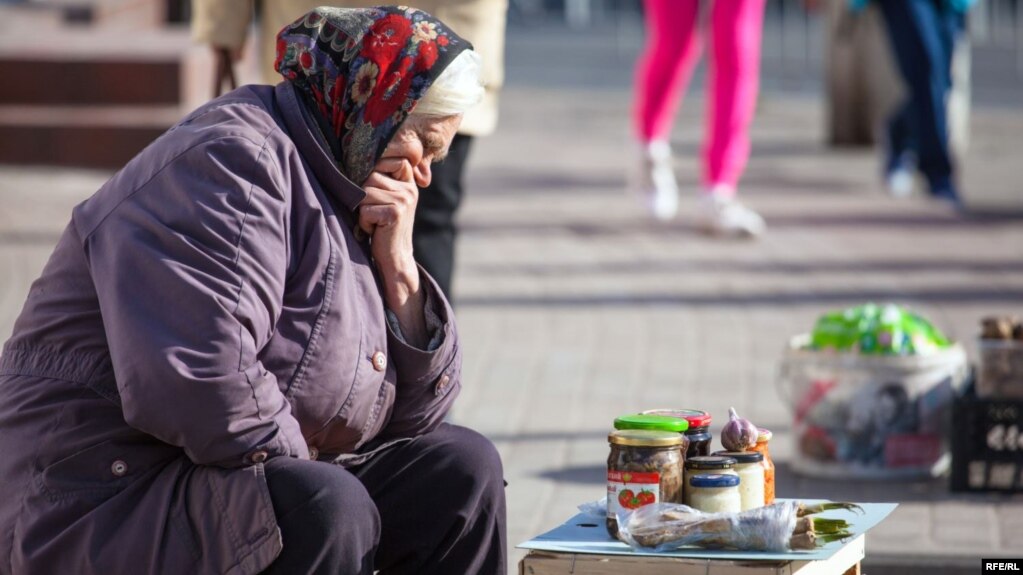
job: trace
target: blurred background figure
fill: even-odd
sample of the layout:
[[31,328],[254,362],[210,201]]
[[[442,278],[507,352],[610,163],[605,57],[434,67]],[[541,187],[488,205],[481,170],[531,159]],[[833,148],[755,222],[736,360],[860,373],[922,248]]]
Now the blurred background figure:
[[[503,83],[504,38],[508,0],[417,0],[403,3],[428,12],[447,24],[461,36],[471,42],[483,59],[483,77],[487,90],[482,103],[466,113],[445,160],[432,166],[432,184],[421,190],[415,218],[413,241],[416,259],[435,280],[451,301],[457,229],[455,219],[464,194],[465,167],[474,137],[488,135],[496,129],[498,116],[498,94]],[[253,0],[193,0],[192,37],[211,46],[218,65],[217,86],[231,75],[232,63],[240,59],[253,14]],[[263,82],[277,84],[282,79],[273,69],[275,53],[274,37],[277,31],[300,15],[322,4],[324,0],[264,0],[260,5],[260,33],[257,39]],[[341,7],[365,8],[385,4],[379,0],[340,0],[330,4]]]
[[[891,116],[887,127],[885,171],[886,184],[892,196],[905,197],[913,191],[914,170],[918,169],[926,179],[930,193],[933,197],[947,201],[958,207],[961,203],[956,184],[954,161],[950,150],[947,108],[948,97],[952,84],[952,62],[957,38],[963,33],[966,12],[975,0],[877,0],[884,17],[895,60],[906,84],[907,98]],[[853,8],[862,8],[870,0],[853,0]]]
[[[710,77],[703,152],[703,188],[695,219],[698,228],[708,233],[756,236],[766,228],[763,219],[736,199],[736,189],[750,154],[749,128],[754,112],[758,93],[761,40],[765,0],[728,0],[714,2],[711,8]],[[658,220],[671,220],[678,211],[678,187],[671,164],[670,137],[679,102],[686,89],[700,51],[698,24],[701,3],[696,0],[644,0],[647,40],[636,74],[634,122],[635,134],[640,148],[634,171],[630,176],[630,188],[641,197],[651,215]]]

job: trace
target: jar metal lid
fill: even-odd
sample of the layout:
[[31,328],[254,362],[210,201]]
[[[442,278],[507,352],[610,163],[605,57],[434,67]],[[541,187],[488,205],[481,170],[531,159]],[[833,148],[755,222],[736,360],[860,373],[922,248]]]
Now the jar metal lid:
[[687,420],[674,417],[644,414],[632,414],[619,417],[615,419],[614,424],[615,429],[621,430],[628,429],[640,429],[647,430],[668,431],[678,433],[684,432],[689,428],[689,424]]
[[696,456],[688,458],[685,462],[685,469],[696,469],[700,470],[707,469],[719,469],[723,470],[732,469],[737,463],[736,458],[713,455],[711,456]]
[[684,436],[678,433],[664,431],[642,430],[629,429],[611,432],[608,436],[609,443],[617,445],[644,447],[671,447],[681,445],[684,440]]
[[672,417],[684,419],[687,421],[690,429],[709,426],[712,420],[711,415],[706,411],[691,409],[654,409],[641,412],[646,415],[655,415]]
[[702,488],[713,488],[734,487],[740,485],[740,479],[737,475],[725,474],[705,474],[701,475],[696,475],[691,477],[689,482],[691,487]]
[[725,457],[735,459],[738,464],[758,463],[763,461],[764,457],[762,453],[750,451],[746,452],[715,451],[712,455]]

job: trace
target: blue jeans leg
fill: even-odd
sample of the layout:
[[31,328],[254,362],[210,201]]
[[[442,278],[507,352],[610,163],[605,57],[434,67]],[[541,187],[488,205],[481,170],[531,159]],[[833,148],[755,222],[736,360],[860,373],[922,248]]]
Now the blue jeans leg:
[[927,178],[933,194],[954,199],[956,194],[953,178],[953,165],[949,148],[946,99],[951,85],[951,63],[955,40],[963,25],[963,16],[943,7],[938,0],[881,0],[879,4],[884,15],[896,61],[908,88],[907,114],[912,120],[907,125],[915,132],[910,140],[915,144],[919,169]]
[[916,162],[915,156],[917,147],[914,137],[918,130],[914,125],[917,119],[913,109],[911,99],[907,100],[897,107],[895,112],[889,117],[887,127],[887,155],[884,170],[886,178],[898,169],[912,169]]

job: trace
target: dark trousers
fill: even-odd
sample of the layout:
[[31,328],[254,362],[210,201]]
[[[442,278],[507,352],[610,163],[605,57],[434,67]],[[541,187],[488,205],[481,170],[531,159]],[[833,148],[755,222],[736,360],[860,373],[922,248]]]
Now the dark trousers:
[[372,574],[376,568],[381,575],[402,574],[506,574],[506,514],[502,464],[492,442],[472,430],[443,423],[438,430],[375,455],[369,462],[348,470],[329,463],[280,457],[264,464],[271,497],[283,541],[283,551],[265,573],[273,575],[320,574],[341,575]]
[[463,173],[472,142],[471,136],[456,133],[446,159],[432,166],[432,181],[429,187],[421,189],[416,211],[413,234],[413,248],[416,259],[435,280],[448,299],[452,300],[451,288],[454,264],[456,235],[455,216],[463,196]]
[[956,40],[964,25],[964,15],[942,6],[941,0],[880,0],[879,4],[884,16],[896,61],[908,89],[907,101],[893,114],[889,124],[890,157],[888,168],[893,169],[903,162],[908,153],[915,153],[918,167],[928,181],[932,194],[956,198],[956,193],[953,178],[953,163],[949,147],[946,100],[951,87],[951,64]]

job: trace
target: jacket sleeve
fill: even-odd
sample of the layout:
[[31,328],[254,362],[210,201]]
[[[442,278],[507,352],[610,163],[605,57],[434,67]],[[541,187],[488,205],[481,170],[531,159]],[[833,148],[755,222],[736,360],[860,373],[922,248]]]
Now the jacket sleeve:
[[248,29],[252,21],[253,11],[253,0],[192,0],[192,21],[191,26],[193,39],[197,42],[236,50],[241,49],[244,44]]
[[461,389],[461,351],[453,312],[441,291],[425,271],[420,268],[421,284],[428,292],[426,299],[431,308],[430,312],[440,320],[441,339],[434,349],[427,351],[409,345],[394,328],[391,322],[387,322],[389,352],[397,373],[395,400],[391,418],[381,435],[388,438],[420,435],[433,430],[442,422]]
[[95,286],[127,424],[181,448],[198,464],[239,467],[273,456],[309,457],[306,443],[275,378],[257,359],[257,352],[268,342],[281,309],[288,257],[288,187],[266,145],[240,136],[226,136],[192,148],[163,167],[148,183],[122,200],[83,240]]

